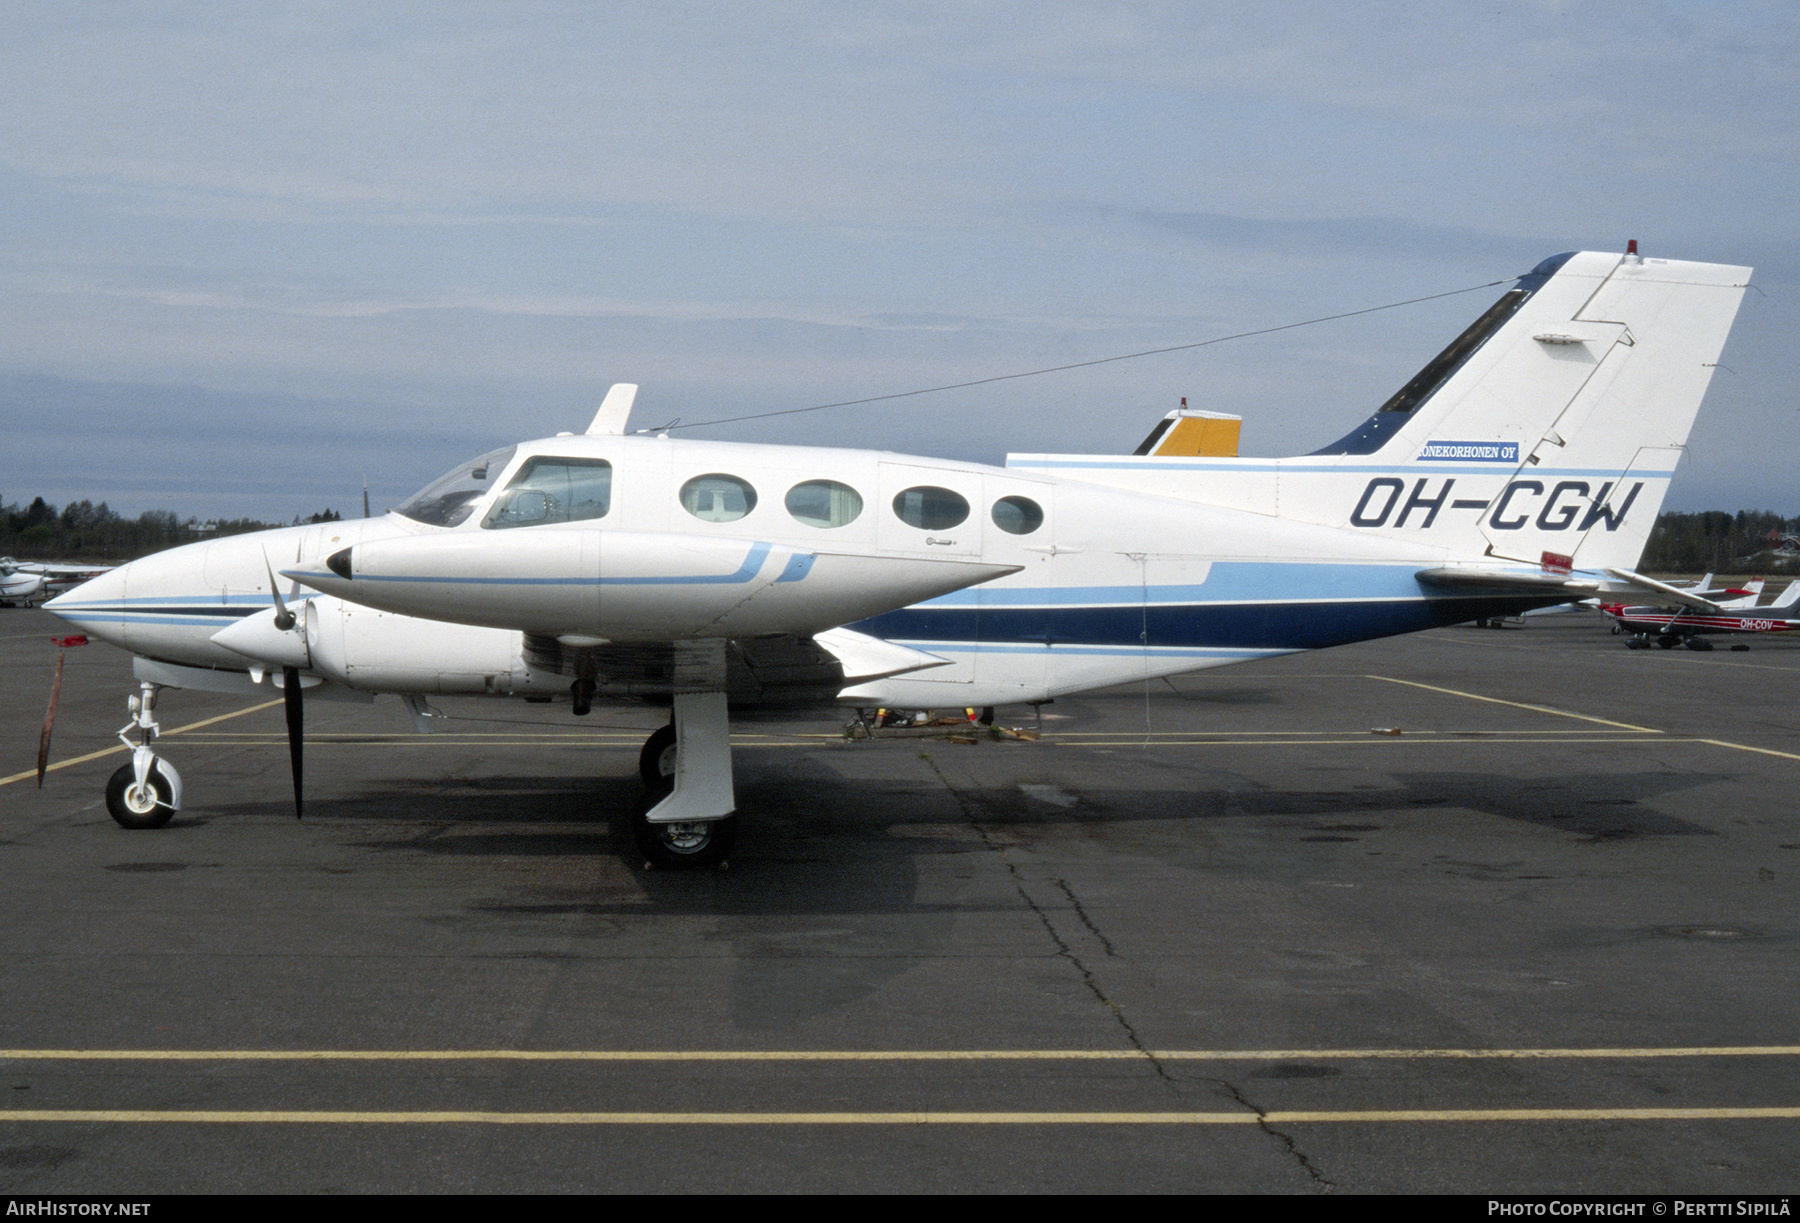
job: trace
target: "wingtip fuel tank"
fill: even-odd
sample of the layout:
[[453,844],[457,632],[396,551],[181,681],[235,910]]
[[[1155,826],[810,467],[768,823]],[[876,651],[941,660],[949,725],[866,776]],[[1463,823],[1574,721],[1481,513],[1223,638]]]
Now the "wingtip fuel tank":
[[323,593],[386,611],[428,619],[514,630],[545,636],[580,636],[613,642],[820,632],[894,607],[915,603],[1015,572],[1019,566],[953,558],[928,558],[814,550],[769,542],[674,533],[542,528],[526,531],[406,536],[361,542],[283,574]]

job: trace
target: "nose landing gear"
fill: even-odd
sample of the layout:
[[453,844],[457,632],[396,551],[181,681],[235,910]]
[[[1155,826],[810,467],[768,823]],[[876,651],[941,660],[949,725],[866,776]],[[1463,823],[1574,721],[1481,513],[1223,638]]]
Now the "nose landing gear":
[[122,827],[135,830],[159,828],[167,824],[181,804],[181,779],[173,766],[155,753],[150,746],[161,731],[152,715],[159,686],[145,680],[139,694],[127,699],[132,719],[119,732],[119,738],[133,753],[133,761],[114,772],[106,787],[106,804],[110,815]]

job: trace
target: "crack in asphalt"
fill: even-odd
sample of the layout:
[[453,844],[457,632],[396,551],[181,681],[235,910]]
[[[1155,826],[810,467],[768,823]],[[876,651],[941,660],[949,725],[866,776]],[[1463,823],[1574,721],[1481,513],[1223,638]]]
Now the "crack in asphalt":
[[1268,1111],[1252,1101],[1234,1084],[1226,1080],[1214,1078],[1205,1080],[1216,1084],[1234,1100],[1257,1117],[1258,1128],[1281,1144],[1286,1151],[1300,1166],[1305,1173],[1326,1193],[1335,1193],[1337,1185],[1323,1175],[1300,1148],[1292,1135],[1271,1125],[1268,1120]]
[[[1093,971],[1059,932],[1049,911],[1033,897],[1017,864],[1004,854],[1008,847],[995,840],[981,820],[975,805],[954,785],[928,753],[917,754],[952,797],[986,848],[1000,855],[1018,895],[1042,925],[1058,954],[1072,965],[1086,988],[1116,1021],[1129,1044],[1139,1052],[1168,1089],[1177,1090],[1180,1083],[1140,1036],[1121,1005],[1109,998]],[[1238,1086],[1221,1078],[1202,1078],[1194,1081],[1212,1083],[1257,1119],[1258,1128],[1277,1142],[1321,1191],[1334,1194],[1338,1186],[1322,1174],[1290,1134],[1269,1124],[1268,1111],[1250,1100]],[[1110,958],[1119,958],[1116,948],[1097,926],[1065,879],[1057,878],[1050,882],[1062,892],[1080,922]]]
[[[928,753],[920,752],[919,757],[931,770],[958,805],[986,848],[1000,855],[1017,894],[1040,922],[1059,955],[1075,969],[1085,987],[1117,1022],[1128,1043],[1142,1055],[1160,1080],[1173,1087],[1174,1080],[1161,1060],[1156,1056],[1133,1026],[1123,1007],[1108,996],[1094,972],[1058,930],[1050,912],[1033,896],[1017,863],[1005,856],[1006,846],[996,841],[979,818],[975,805],[959,791]],[[1109,957],[1116,957],[1116,950],[1087,914],[1064,880],[1055,878],[1054,883],[1068,899],[1082,924],[1099,942]]]

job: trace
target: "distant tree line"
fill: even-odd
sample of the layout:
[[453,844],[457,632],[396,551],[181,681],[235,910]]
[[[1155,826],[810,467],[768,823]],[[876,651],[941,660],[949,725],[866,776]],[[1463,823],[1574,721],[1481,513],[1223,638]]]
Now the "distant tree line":
[[[156,509],[129,519],[111,510],[105,502],[76,501],[59,512],[39,496],[27,506],[8,505],[0,498],[0,554],[22,559],[120,562],[188,542],[268,529],[279,526],[338,521],[342,516],[330,508],[286,524],[249,519],[199,520]],[[1652,530],[1640,567],[1651,572],[1679,574],[1779,571],[1800,564],[1800,518],[1786,518],[1769,511],[1663,513]]]
[[1769,511],[1706,511],[1693,513],[1661,513],[1653,529],[1639,567],[1645,571],[1676,574],[1780,572],[1800,564],[1800,518],[1790,519]]
[[287,524],[241,519],[201,521],[162,510],[149,511],[130,519],[111,510],[105,502],[77,501],[59,511],[39,496],[27,506],[7,505],[0,499],[0,554],[19,559],[122,562],[188,542],[268,529],[276,526],[341,520],[341,515],[329,509]]

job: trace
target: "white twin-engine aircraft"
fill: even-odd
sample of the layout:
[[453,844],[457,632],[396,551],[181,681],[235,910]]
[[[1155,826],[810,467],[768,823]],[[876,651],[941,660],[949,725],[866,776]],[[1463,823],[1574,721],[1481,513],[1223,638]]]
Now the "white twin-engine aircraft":
[[860,450],[738,444],[624,434],[635,386],[615,385],[586,433],[511,445],[461,465],[384,518],[298,527],[187,545],[121,567],[49,603],[57,616],[136,655],[132,721],[121,733],[135,756],[109,783],[109,809],[125,827],[161,826],[182,802],[180,775],[153,750],[155,696],[162,687],[285,693],[298,806],[303,699],[400,693],[424,730],[433,694],[567,699],[579,715],[595,700],[642,697],[672,705],[671,723],[645,743],[636,839],[653,864],[676,867],[718,863],[736,835],[727,706],[776,701],[919,708],[999,705],[1479,619],[1600,595],[1667,588],[1633,573],[1747,284],[1750,269],[1642,258],[1629,254],[1567,253],[1540,263],[1373,415],[1341,440],[1300,458],[1011,454],[1003,468]]

